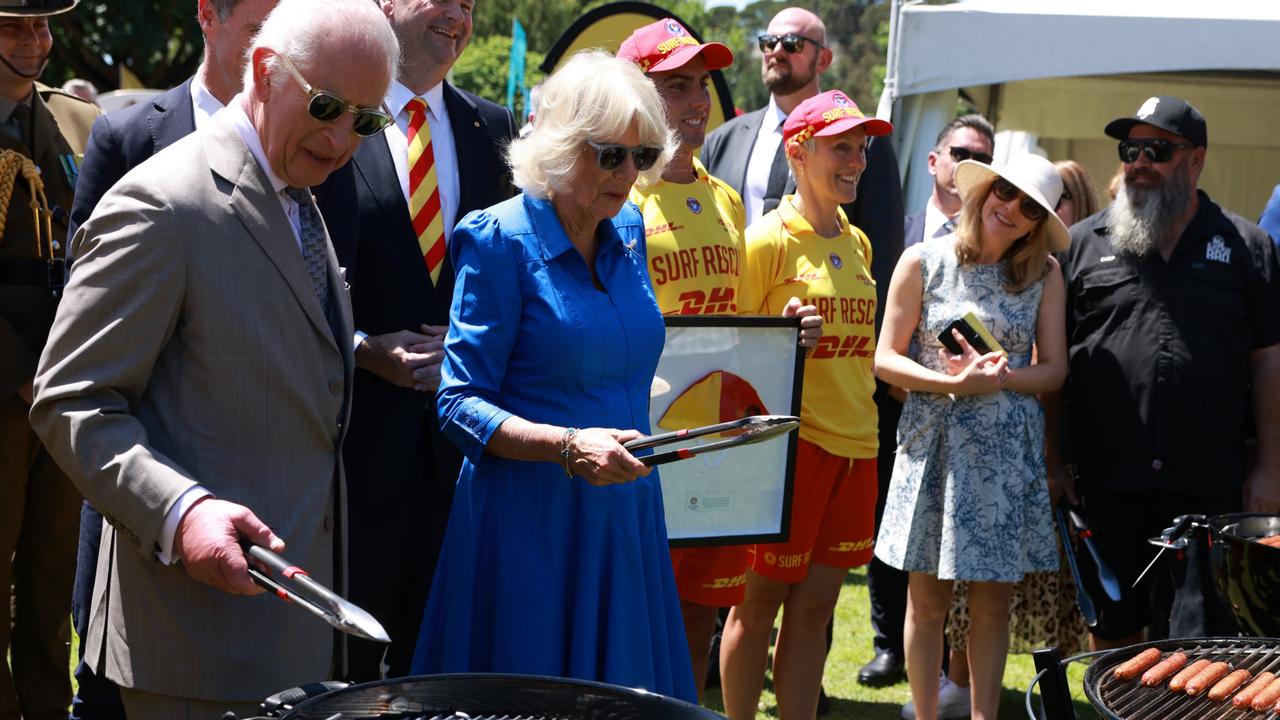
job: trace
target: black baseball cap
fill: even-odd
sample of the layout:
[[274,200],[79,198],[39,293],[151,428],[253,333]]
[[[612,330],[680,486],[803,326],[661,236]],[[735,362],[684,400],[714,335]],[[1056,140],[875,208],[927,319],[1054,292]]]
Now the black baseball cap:
[[1113,120],[1105,128],[1105,133],[1109,136],[1121,140],[1127,139],[1132,128],[1139,124],[1147,124],[1181,136],[1197,147],[1207,147],[1207,127],[1205,119],[1199,111],[1183,99],[1169,96],[1154,96],[1147,99],[1133,116]]

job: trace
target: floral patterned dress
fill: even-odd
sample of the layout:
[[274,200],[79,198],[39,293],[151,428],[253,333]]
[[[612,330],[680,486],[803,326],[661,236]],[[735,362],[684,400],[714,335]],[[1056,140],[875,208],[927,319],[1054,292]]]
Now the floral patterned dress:
[[[909,393],[898,428],[898,449],[876,549],[877,558],[899,569],[933,574],[940,579],[1017,582],[1025,573],[1058,569],[1058,558],[1044,463],[1044,415],[1036,396],[1004,390],[989,394],[959,396],[922,392]],[[954,235],[919,245],[923,284],[922,313],[912,344],[921,365],[945,373],[938,336],[953,320],[973,311],[1008,352],[1011,369],[1029,366],[1043,287],[1043,279],[1014,294],[1004,289],[1004,264],[959,266],[954,250]]]

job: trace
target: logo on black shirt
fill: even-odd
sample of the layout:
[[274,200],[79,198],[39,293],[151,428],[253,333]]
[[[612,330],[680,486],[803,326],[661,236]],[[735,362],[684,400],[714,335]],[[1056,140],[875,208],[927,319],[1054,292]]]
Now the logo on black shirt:
[[1221,236],[1215,235],[1206,248],[1205,259],[1223,263],[1230,264],[1230,260],[1231,250],[1226,244]]

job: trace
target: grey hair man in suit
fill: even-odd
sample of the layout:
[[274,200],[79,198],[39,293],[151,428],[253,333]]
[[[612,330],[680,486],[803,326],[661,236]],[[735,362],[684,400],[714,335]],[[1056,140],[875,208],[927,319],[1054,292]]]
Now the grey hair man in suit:
[[344,484],[340,456],[351,399],[353,325],[347,292],[325,229],[308,190],[350,159],[364,134],[376,132],[388,120],[379,108],[398,60],[398,44],[384,16],[368,0],[283,0],[264,23],[249,52],[243,91],[205,125],[132,170],[106,194],[74,239],[77,264],[39,366],[31,421],[59,464],[106,519],[85,654],[120,686],[128,716],[178,718],[253,713],[258,700],[284,687],[335,675],[334,636],[313,618],[260,593],[249,577],[240,539],[284,551],[322,583],[341,585]]

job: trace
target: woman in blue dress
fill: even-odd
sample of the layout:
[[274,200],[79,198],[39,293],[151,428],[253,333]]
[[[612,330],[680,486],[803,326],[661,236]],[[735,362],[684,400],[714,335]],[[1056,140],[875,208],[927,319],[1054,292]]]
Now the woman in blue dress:
[[[999,170],[971,160],[959,163],[954,178],[963,202],[956,233],[910,247],[901,257],[891,281],[882,334],[875,355],[876,376],[909,392],[898,427],[898,448],[875,553],[884,563],[910,572],[904,638],[915,718],[936,719],[943,628],[955,580],[967,580],[971,623],[968,637],[972,714],[975,720],[996,719],[1009,635],[1008,612],[1011,586],[1029,572],[1055,570],[1058,563],[1044,457],[1044,416],[1036,395],[1059,390],[1067,373],[1064,281],[1051,252],[1067,249],[1068,229],[1054,213],[1063,185],[1057,170],[1045,158],[1024,154]],[[1006,352],[977,353],[950,324],[972,312]],[[939,336],[949,331],[963,352],[953,355],[943,347]]]
[[638,176],[658,177],[676,147],[655,88],[635,65],[595,50],[577,54],[543,84],[531,129],[508,148],[515,181],[524,194],[461,220],[449,244],[457,281],[437,403],[443,431],[465,454],[442,552],[415,653],[414,673],[491,672],[547,675],[609,682],[697,702],[669,556],[659,478],[621,446],[647,432],[650,388],[666,332],[647,277],[642,215],[626,198]]

